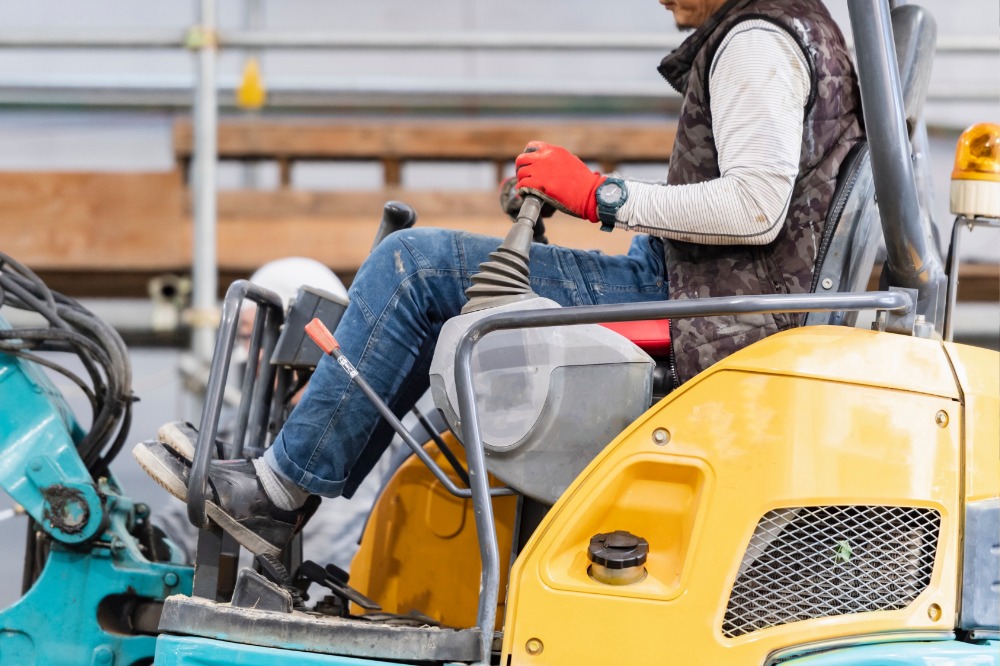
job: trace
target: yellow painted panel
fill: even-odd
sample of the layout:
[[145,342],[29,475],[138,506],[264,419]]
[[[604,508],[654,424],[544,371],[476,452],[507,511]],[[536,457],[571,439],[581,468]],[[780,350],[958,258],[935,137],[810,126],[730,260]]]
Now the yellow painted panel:
[[[471,500],[454,497],[448,492],[415,455],[402,464],[387,485],[373,509],[351,568],[351,584],[381,605],[385,611],[404,614],[415,610],[449,626],[467,628],[476,624],[481,565]],[[516,497],[494,497],[493,505],[501,559],[501,587],[506,586],[506,564],[509,560],[516,508]],[[438,447],[430,442],[424,447],[444,470],[461,486]],[[463,464],[465,451],[449,432],[442,437]],[[504,597],[502,593],[498,602],[498,623],[504,612]],[[353,607],[352,612],[361,613],[361,609]]]
[[[632,597],[669,599],[678,595],[688,562],[690,550],[711,474],[710,468],[701,460],[653,453],[640,453],[622,460],[597,480],[592,492],[595,499],[586,513],[578,515],[573,530],[552,535],[539,576],[550,587],[571,591],[591,591],[596,588],[604,593]],[[650,549],[645,579],[635,584],[610,589],[588,577],[587,550],[591,535],[623,529],[643,536],[649,543]]]
[[[960,517],[960,410],[953,375],[940,343],[840,329],[851,344],[847,346],[832,330],[822,335],[785,335],[788,353],[784,363],[778,350],[758,350],[759,344],[708,371],[649,411],[618,438],[584,471],[538,528],[512,569],[503,650],[513,664],[590,664],[601,654],[614,654],[615,661],[632,664],[760,664],[772,650],[808,642],[872,632],[951,629],[954,621]],[[879,505],[923,507],[940,513],[940,542],[929,587],[904,609],[811,619],[727,639],[720,631],[731,588],[758,520],[770,509],[829,505]],[[631,587],[607,587],[586,576],[585,545],[594,532],[625,528],[650,540],[649,577]],[[881,388],[879,382],[894,385],[910,371],[899,366],[911,355],[922,376],[915,388]],[[670,443],[658,447],[652,436],[657,427],[670,431]],[[939,411],[952,416],[945,428],[935,423]],[[806,363],[797,357],[815,347],[815,358]],[[835,562],[836,544],[831,544],[831,566]]]
[[[956,400],[958,396],[953,373],[939,341],[876,332],[867,330],[832,326],[811,326],[790,330],[768,337],[722,362],[719,366],[805,377],[810,377],[945,396]],[[883,373],[872,373],[874,367],[884,368]]]
[[966,500],[971,502],[1000,496],[1000,354],[982,348],[946,343],[946,349],[953,363],[963,391],[965,404],[966,470]]

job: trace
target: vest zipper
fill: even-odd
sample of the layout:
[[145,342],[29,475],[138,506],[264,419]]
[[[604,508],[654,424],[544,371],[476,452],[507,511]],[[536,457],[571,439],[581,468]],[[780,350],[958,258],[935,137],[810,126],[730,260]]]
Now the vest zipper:
[[668,330],[670,338],[670,345],[669,358],[668,362],[671,382],[670,392],[679,388],[680,384],[676,368],[676,360],[674,346],[673,319],[668,319]]

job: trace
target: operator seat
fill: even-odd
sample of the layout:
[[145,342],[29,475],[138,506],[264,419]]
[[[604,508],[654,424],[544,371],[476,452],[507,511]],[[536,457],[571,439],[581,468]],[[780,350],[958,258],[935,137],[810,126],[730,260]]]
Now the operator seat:
[[[818,250],[810,293],[858,292],[866,290],[881,238],[881,227],[878,214],[868,146],[866,141],[861,141],[851,149],[841,167],[834,195]],[[807,315],[804,325],[824,324],[854,326],[858,312],[814,312]]]
[[[820,240],[810,293],[865,292],[881,239],[881,229],[874,192],[874,185],[867,142],[862,140],[851,149],[841,166],[823,234]],[[653,396],[656,401],[669,393],[670,385],[668,360],[670,344],[668,320],[653,320],[604,325],[629,339],[657,361],[653,382]],[[858,312],[809,312],[803,325],[816,325],[821,324],[855,326]]]

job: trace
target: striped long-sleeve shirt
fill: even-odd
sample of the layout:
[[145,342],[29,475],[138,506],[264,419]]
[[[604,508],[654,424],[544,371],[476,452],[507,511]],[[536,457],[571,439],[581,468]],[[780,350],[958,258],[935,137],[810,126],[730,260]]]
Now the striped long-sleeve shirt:
[[628,199],[616,214],[617,227],[678,240],[708,244],[768,244],[778,235],[790,201],[800,162],[804,112],[810,89],[810,69],[799,46],[787,32],[764,20],[751,20],[738,24],[722,43],[713,60],[709,76],[710,101],[720,173],[720,178],[692,185],[666,185],[627,180]]

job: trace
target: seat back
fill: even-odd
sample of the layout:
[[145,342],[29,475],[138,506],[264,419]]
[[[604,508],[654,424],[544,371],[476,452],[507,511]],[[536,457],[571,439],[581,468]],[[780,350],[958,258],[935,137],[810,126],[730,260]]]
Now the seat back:
[[[882,233],[867,142],[861,141],[851,149],[842,164],[817,254],[816,265],[810,290],[814,293],[828,293],[865,291],[882,238]],[[606,326],[630,339],[651,355],[663,357],[669,353],[670,331],[667,319],[651,322],[625,322]],[[858,312],[810,312],[805,321],[805,325],[824,324],[854,326]],[[654,384],[661,388],[657,395],[669,393],[668,382],[654,379]],[[665,379],[667,374],[660,372],[660,376]]]
[[[818,253],[811,292],[822,293],[865,291],[882,237],[882,229],[878,210],[867,142],[863,142],[853,148],[843,163]],[[936,35],[936,25],[932,17],[921,7],[914,5],[902,5],[892,10],[891,17],[907,124],[911,137],[922,115],[933,58]],[[826,324],[854,326],[858,313],[833,312],[829,313],[809,313],[805,325]]]
[[[865,291],[880,243],[882,231],[878,211],[867,143],[862,141],[852,148],[842,165],[823,235],[820,242],[811,289],[815,293],[827,293]],[[818,312],[807,315],[805,325],[827,324],[854,326],[858,312]]]

